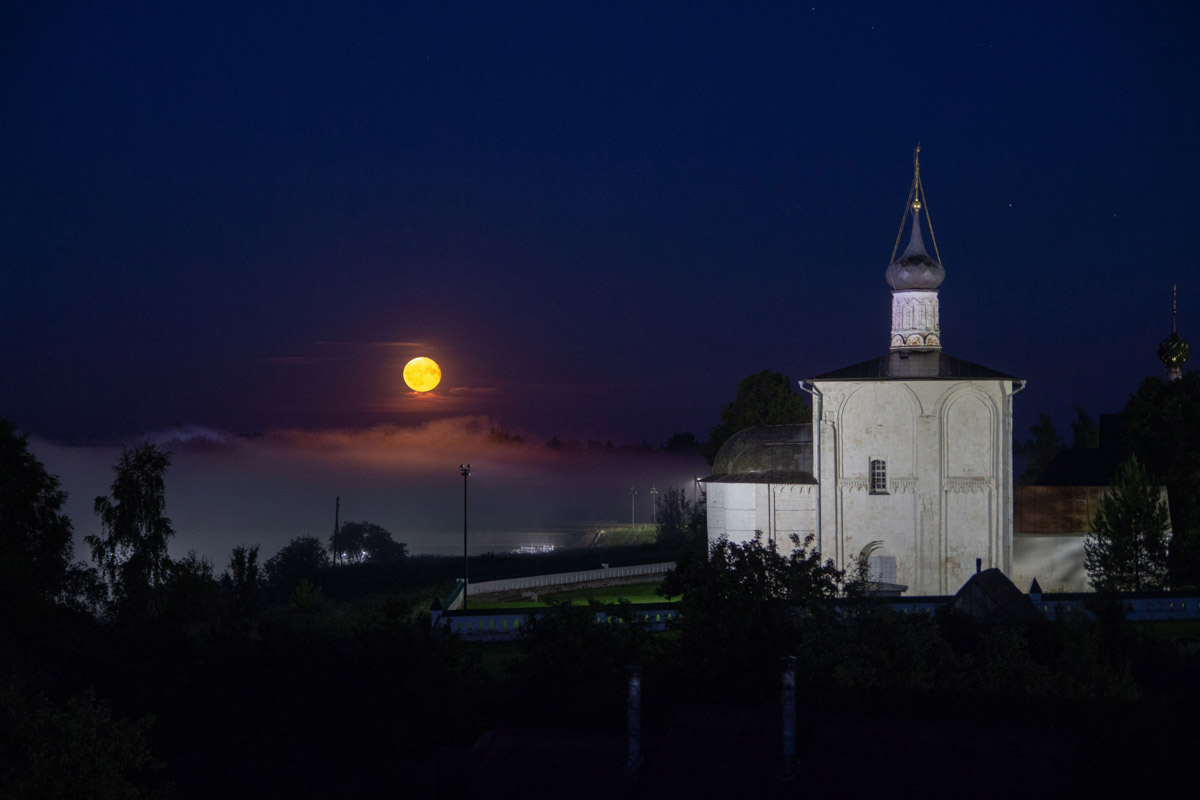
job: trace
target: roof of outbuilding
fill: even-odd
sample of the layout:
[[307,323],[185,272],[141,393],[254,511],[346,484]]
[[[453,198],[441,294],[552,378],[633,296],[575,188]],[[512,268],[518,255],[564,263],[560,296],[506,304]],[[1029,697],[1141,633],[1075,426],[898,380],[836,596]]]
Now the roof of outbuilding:
[[1018,381],[1014,376],[937,351],[912,352],[893,351],[879,357],[816,376],[810,380],[836,381],[841,380],[952,380],[973,379]]
[[977,573],[971,577],[955,595],[954,604],[956,609],[976,617],[1004,622],[1019,622],[1023,621],[1044,622],[1045,618],[1038,612],[1027,595],[1023,593],[999,569],[991,568]]

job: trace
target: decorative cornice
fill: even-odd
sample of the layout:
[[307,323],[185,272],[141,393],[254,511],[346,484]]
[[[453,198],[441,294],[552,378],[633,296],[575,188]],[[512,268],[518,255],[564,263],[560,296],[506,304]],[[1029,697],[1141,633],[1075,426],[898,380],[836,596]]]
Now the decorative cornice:
[[[917,490],[918,481],[916,478],[888,480],[888,494],[913,493]],[[862,478],[842,478],[838,484],[839,488],[845,491],[868,491],[870,487],[870,479]]]
[[991,479],[969,478],[944,478],[942,482],[943,491],[947,493],[967,493],[986,492],[995,489],[995,484]]

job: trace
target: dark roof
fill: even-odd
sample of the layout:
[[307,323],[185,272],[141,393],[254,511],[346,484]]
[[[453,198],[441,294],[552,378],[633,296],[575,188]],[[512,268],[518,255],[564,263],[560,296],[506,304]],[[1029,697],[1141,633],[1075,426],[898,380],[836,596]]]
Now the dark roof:
[[816,376],[810,380],[858,380],[865,379],[888,380],[932,380],[987,379],[1017,381],[1016,377],[937,351],[914,352],[894,351],[876,358]]
[[974,574],[955,595],[954,604],[956,609],[978,618],[1002,622],[1018,622],[1026,620],[1044,623],[1044,618],[1033,605],[1029,597],[1020,591],[999,569],[991,568]]
[[737,432],[722,445],[713,462],[714,474],[704,479],[708,482],[794,484],[816,484],[812,473],[813,459],[812,423],[795,424],[757,426]]

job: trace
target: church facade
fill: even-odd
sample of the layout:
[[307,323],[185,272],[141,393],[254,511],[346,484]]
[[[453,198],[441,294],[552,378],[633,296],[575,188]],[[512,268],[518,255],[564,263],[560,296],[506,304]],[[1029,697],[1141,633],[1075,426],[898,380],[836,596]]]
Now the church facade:
[[885,276],[892,289],[892,317],[886,354],[800,382],[813,398],[812,424],[758,427],[731,437],[714,461],[714,473],[706,479],[710,543],[723,535],[734,541],[747,541],[758,533],[788,551],[790,535],[813,536],[820,551],[841,567],[866,564],[872,581],[889,591],[920,595],[953,593],[980,568],[1013,574],[1013,400],[1025,382],[1010,375],[943,353],[938,292],[945,275],[931,230],[934,255],[929,254],[922,229],[923,190],[917,162],[906,215],[911,234],[904,253],[890,263]]

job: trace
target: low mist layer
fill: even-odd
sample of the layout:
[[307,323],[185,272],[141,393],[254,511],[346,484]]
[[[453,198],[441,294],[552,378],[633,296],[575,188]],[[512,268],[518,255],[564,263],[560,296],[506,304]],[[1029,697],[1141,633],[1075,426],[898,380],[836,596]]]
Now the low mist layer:
[[[145,437],[174,454],[166,479],[167,513],[176,528],[170,551],[176,557],[194,549],[223,570],[233,546],[259,544],[265,560],[294,537],[308,535],[327,540],[333,530],[335,497],[341,497],[341,521],[370,521],[384,526],[413,553],[461,554],[463,527],[463,482],[459,465],[472,464],[468,488],[469,548],[472,553],[507,550],[527,543],[564,544],[579,538],[570,536],[612,522],[651,521],[652,485],[661,492],[672,486],[691,489],[695,478],[708,473],[702,458],[592,444],[560,447],[504,439],[483,417],[462,417],[409,428],[388,426],[357,430],[298,431],[289,429],[242,437],[197,427],[182,427]],[[30,446],[68,493],[67,511],[75,525],[77,558],[90,557],[82,537],[100,530],[92,509],[95,497],[107,494],[122,447],[62,445],[31,437]]]

